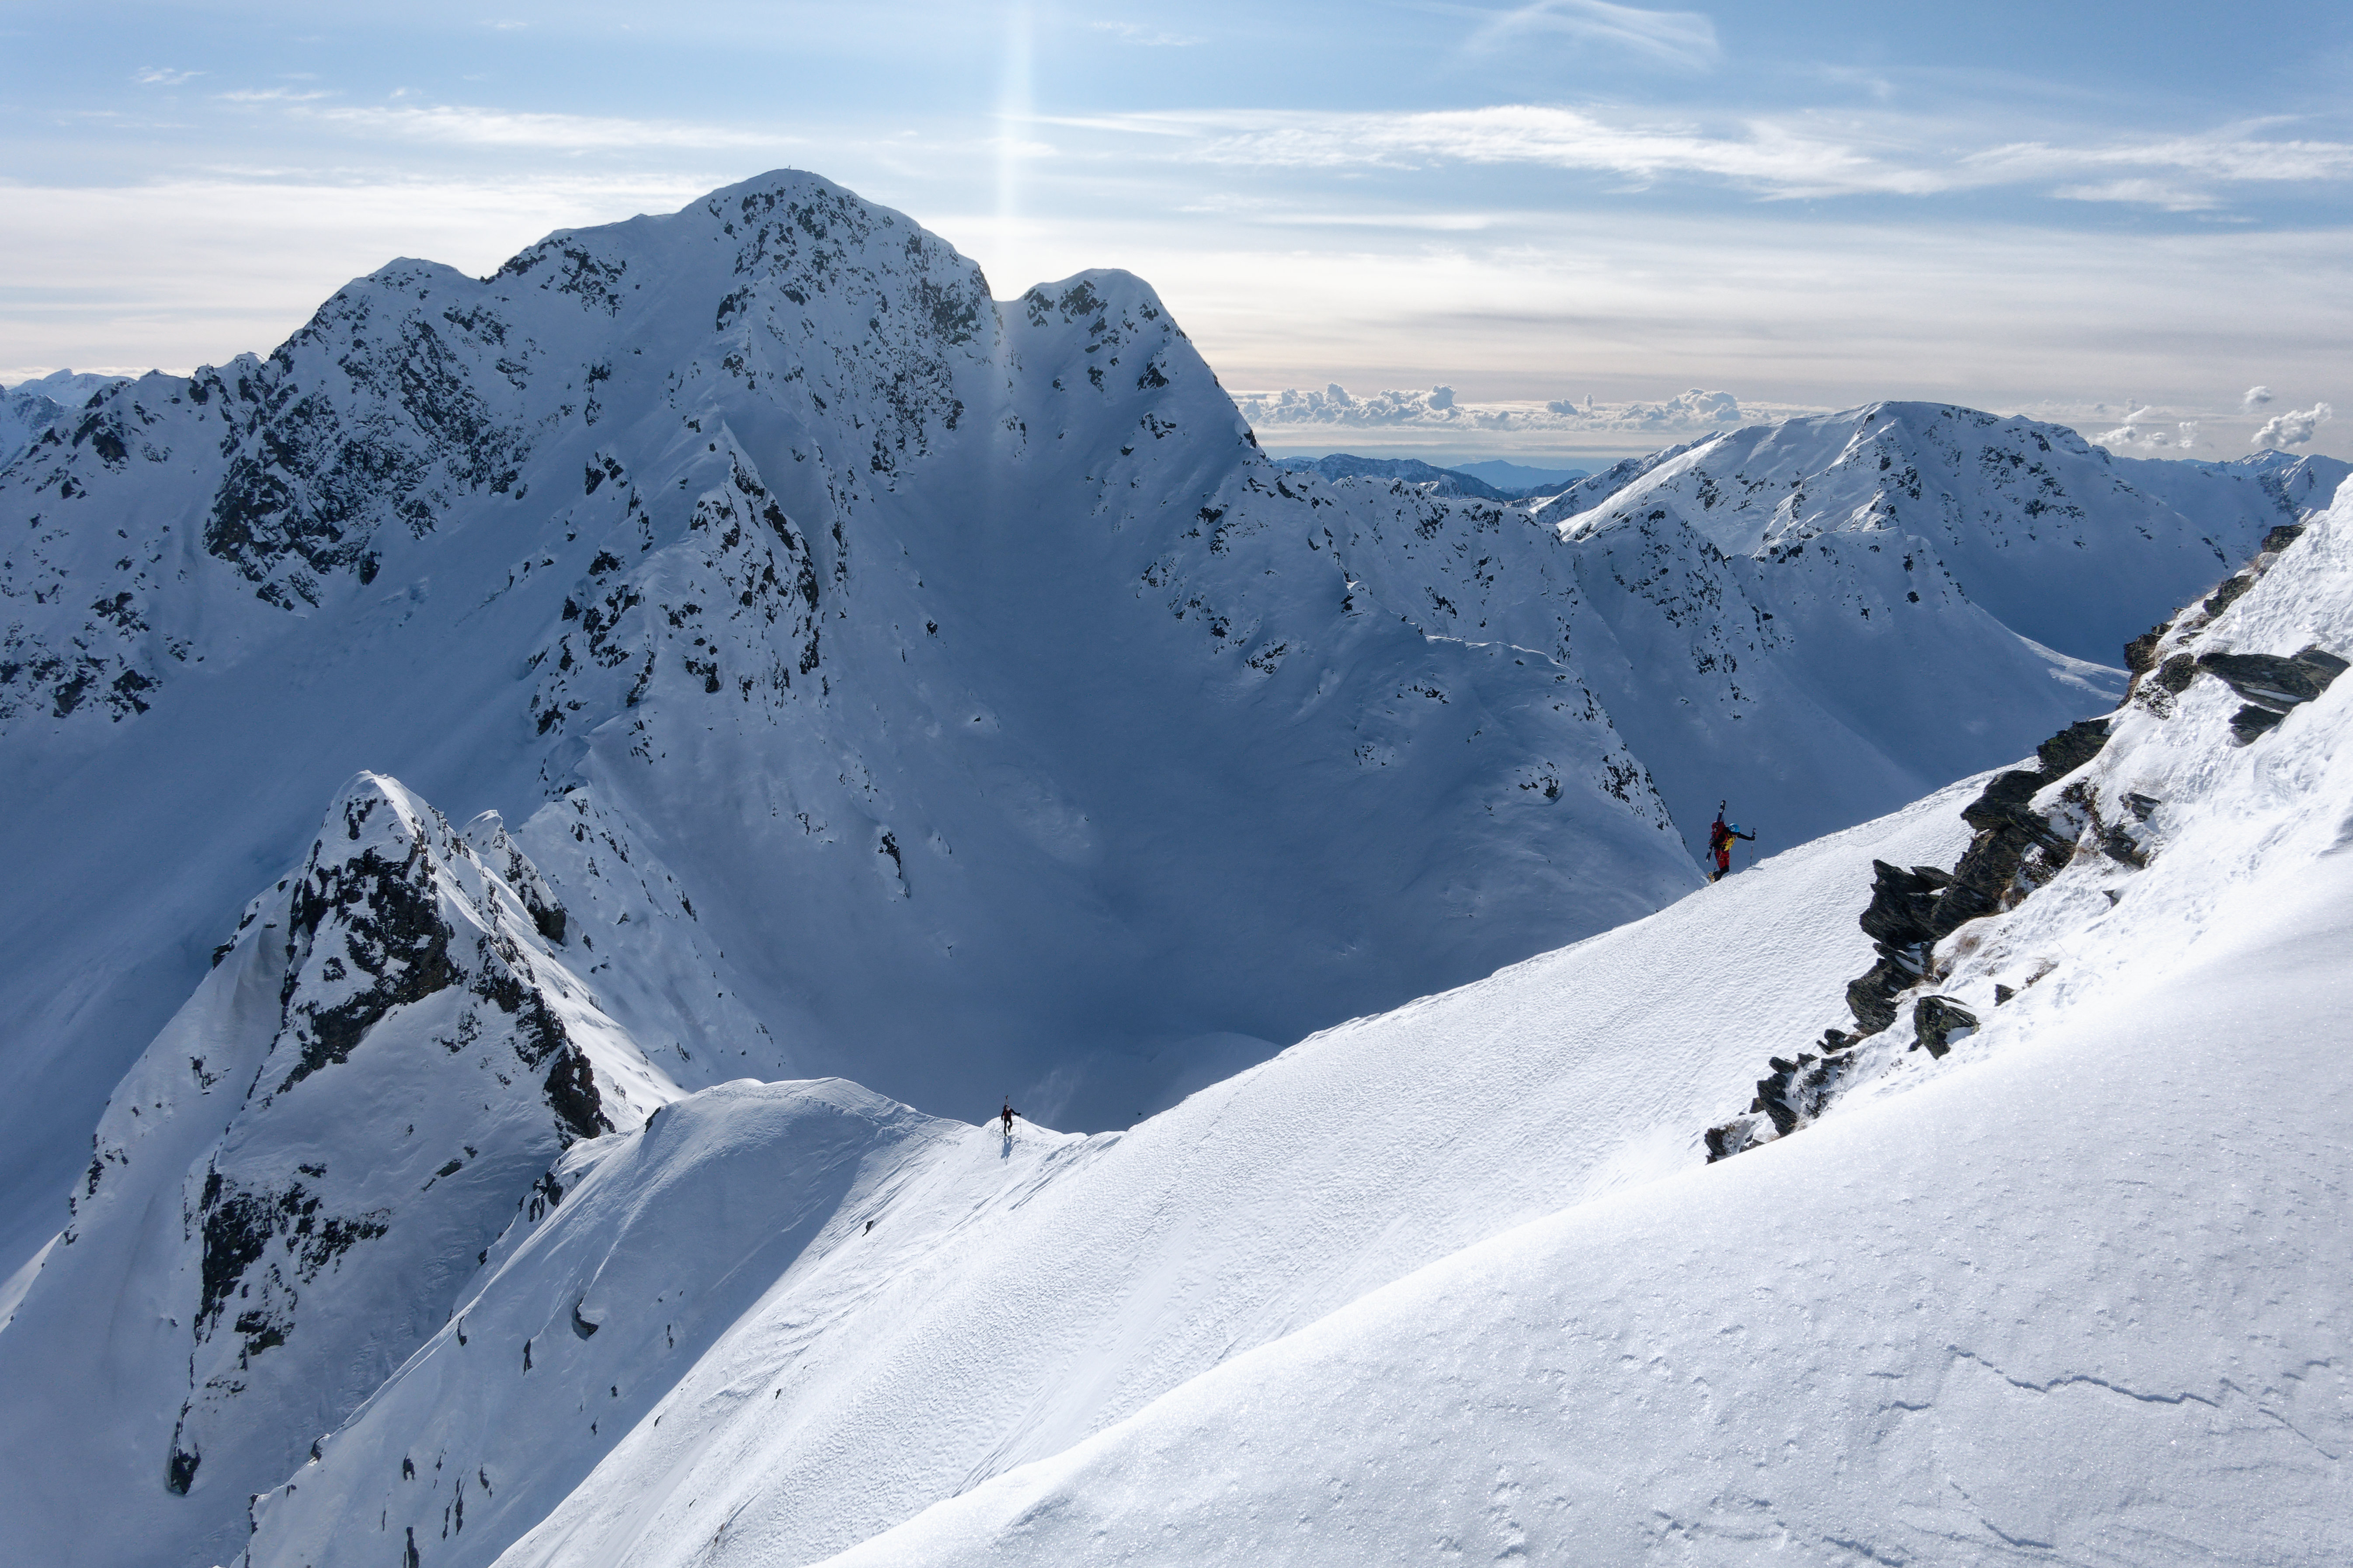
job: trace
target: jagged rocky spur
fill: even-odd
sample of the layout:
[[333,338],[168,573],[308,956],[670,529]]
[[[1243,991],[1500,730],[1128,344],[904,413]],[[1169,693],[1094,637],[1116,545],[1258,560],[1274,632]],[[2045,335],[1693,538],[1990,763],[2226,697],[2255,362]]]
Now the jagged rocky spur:
[[[1890,1057],[1859,1048],[1897,1028],[1909,1002],[1908,1051],[1923,1049],[1938,1060],[1982,1026],[1970,1006],[1937,989],[1952,973],[1957,947],[1979,945],[1968,938],[1946,946],[1965,926],[2013,910],[2072,866],[2087,861],[2138,871],[2147,868],[2158,842],[2149,825],[2166,802],[2135,788],[2117,792],[2105,807],[2100,791],[2077,777],[2103,752],[2117,725],[2116,714],[2074,723],[2037,747],[2037,766],[1999,773],[1960,814],[1976,834],[1953,868],[1875,863],[1872,897],[1858,923],[1873,940],[1878,961],[1848,986],[1847,1002],[1856,1029],[1827,1028],[1814,1049],[1772,1059],[1746,1114],[1707,1130],[1704,1141],[1710,1163],[1787,1134],[1820,1117],[1842,1093],[1889,1068]],[[2251,746],[2276,729],[2295,707],[2317,699],[2349,665],[2347,657],[2310,643],[2290,655],[2232,650],[2217,621],[2262,581],[2310,525],[2274,527],[2252,560],[2212,592],[2126,647],[2134,682],[2117,714],[2135,710],[2168,720],[2193,684],[2209,676],[2243,701],[2228,721],[2228,745]],[[1996,1006],[2011,999],[2019,988],[1998,981],[1990,993]]]
[[[561,1196],[546,1174],[567,1146],[626,1127],[675,1094],[567,967],[566,937],[583,959],[595,948],[492,814],[459,831],[395,781],[364,773],[338,799],[297,870],[252,900],[203,985],[116,1091],[71,1204],[71,1217],[1,1343],[15,1411],[8,1468],[37,1489],[55,1470],[100,1473],[126,1510],[172,1509],[142,1539],[191,1543],[226,1558],[244,1534],[246,1497],[277,1483],[445,1319],[453,1295],[517,1212]],[[98,1385],[135,1419],[127,1447],[77,1439],[75,1410]],[[111,1299],[136,1308],[92,1323],[76,1304]]]

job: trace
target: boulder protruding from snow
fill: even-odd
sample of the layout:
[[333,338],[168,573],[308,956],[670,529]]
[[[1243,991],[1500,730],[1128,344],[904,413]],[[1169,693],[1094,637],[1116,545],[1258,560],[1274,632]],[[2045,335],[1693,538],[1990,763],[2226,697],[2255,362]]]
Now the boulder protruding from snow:
[[1915,1036],[1913,1048],[1926,1048],[1933,1058],[1941,1059],[1950,1049],[1954,1042],[1974,1032],[1979,1024],[1977,1016],[1949,998],[1939,994],[1920,998],[1913,1008]]
[[2347,660],[2316,645],[2305,647],[2292,657],[2215,651],[2200,656],[2195,662],[2198,670],[2216,676],[2246,701],[2232,721],[2232,736],[2242,746],[2275,728],[2289,710],[2319,696],[2348,665]]

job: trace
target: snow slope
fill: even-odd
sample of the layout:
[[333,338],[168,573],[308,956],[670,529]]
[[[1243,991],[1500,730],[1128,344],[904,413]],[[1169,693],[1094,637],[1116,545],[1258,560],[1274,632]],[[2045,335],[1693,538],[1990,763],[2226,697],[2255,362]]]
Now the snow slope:
[[[2353,1548],[2344,1458],[2353,1429],[2345,1271],[2353,1264],[2353,1213],[2338,1149],[2353,1095],[2340,1050],[2353,927],[2353,683],[2334,685],[2248,742],[2232,729],[2241,697],[2212,674],[2122,710],[2100,755],[2036,798],[2087,812],[2075,854],[2012,910],[1963,927],[1938,947],[1941,986],[1987,1020],[1940,1064],[1914,1055],[1805,1131],[1738,1159],[1573,1207],[1449,1258],[1187,1385],[1081,1447],[980,1486],[839,1558],[840,1562],[1414,1563],[1462,1552],[1615,1562],[1748,1562],[1767,1550],[1800,1562],[2334,1563]],[[2185,616],[2183,652],[2288,656],[2315,646],[2353,652],[2353,495],[2216,615]],[[2133,794],[2156,803],[2133,856],[2115,853],[2106,832]],[[1996,1004],[1995,976],[2021,983],[2013,1000]]]
[[[254,1563],[368,1562],[413,1527],[427,1563],[697,1562],[719,1520],[750,1561],[801,1562],[849,1545],[990,1474],[1062,1449],[1229,1358],[1286,1335],[1425,1263],[1535,1216],[1696,1163],[1699,1132],[1727,1084],[1751,1069],[1757,1038],[1820,1026],[1869,950],[1852,916],[1873,856],[1948,856],[1964,839],[1953,793],[1898,817],[1793,852],[1644,921],[1399,1012],[1332,1029],[1127,1132],[1080,1139],[1020,1125],[1011,1140],[965,1125],[896,1140],[878,1103],[826,1085],[723,1086],[682,1100],[597,1161],[557,1207],[460,1294],[455,1320],[260,1510]],[[795,1142],[814,1102],[876,1130]],[[827,1169],[843,1194],[821,1222],[799,1219]],[[530,1502],[487,1512],[479,1477]],[[592,1339],[565,1330],[574,1301],[600,1326]],[[458,1475],[471,1477],[462,1531],[450,1514]],[[713,1147],[744,1173],[707,1176]]]
[[2338,1130],[2353,1106],[2329,1019],[2341,1016],[2353,882],[2341,852],[2307,888],[2265,889],[2216,911],[2237,921],[2185,966],[2142,970],[1972,1068],[1749,1157],[1560,1214],[1450,1259],[1185,1387],[1089,1444],[984,1485],[835,1560],[842,1563],[1416,1563],[1461,1555],[1607,1563],[2331,1563],[2353,1551],[2343,1455],[2353,1438],[2344,1279],[2353,1258]]

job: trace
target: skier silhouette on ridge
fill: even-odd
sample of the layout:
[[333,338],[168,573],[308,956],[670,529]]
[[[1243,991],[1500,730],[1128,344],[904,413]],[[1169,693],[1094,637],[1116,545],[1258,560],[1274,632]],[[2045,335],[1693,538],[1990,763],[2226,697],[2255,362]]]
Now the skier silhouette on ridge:
[[1728,803],[1720,801],[1718,814],[1711,826],[1709,837],[1709,850],[1716,864],[1708,879],[1712,882],[1717,881],[1729,873],[1733,842],[1736,840],[1755,841],[1756,834],[1742,832],[1737,824],[1726,824],[1725,811]]

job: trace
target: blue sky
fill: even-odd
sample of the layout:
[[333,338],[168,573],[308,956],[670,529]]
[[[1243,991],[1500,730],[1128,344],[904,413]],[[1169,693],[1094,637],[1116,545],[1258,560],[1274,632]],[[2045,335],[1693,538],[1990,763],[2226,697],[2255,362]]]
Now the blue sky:
[[[215,1],[109,6],[0,4],[0,380],[60,366],[188,366],[274,345],[342,280],[406,253],[483,271],[548,229],[678,206],[701,191],[784,163],[814,169],[914,216],[982,261],[1000,296],[1087,266],[1125,266],[1151,279],[1232,388],[1450,389],[1464,403],[1594,399],[1660,409],[1686,388],[1726,389],[1750,412],[1918,395],[2056,416],[2134,448],[2232,457],[2274,416],[2343,403],[2300,449],[2353,452],[2353,7],[1824,4],[1653,10],[1587,0],[1509,4],[751,4],[354,7]],[[1581,457],[1651,444],[1626,432],[1537,430],[1498,454]],[[1323,444],[1414,450],[1410,420]]]

